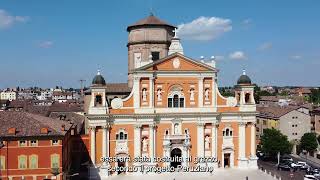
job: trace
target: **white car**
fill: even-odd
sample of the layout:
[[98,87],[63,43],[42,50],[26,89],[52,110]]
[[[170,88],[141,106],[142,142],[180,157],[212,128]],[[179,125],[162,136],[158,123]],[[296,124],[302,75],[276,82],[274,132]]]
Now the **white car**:
[[304,178],[304,180],[319,180],[319,179],[312,175],[305,175]]
[[300,169],[308,169],[310,167],[307,163],[302,161],[298,161],[296,164],[301,166]]

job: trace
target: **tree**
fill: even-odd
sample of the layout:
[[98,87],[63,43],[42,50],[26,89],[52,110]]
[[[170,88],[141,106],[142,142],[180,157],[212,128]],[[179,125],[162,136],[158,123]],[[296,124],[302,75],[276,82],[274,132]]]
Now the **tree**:
[[300,146],[302,150],[306,150],[307,152],[312,153],[316,150],[318,146],[316,134],[314,133],[305,133],[301,138],[300,142]]
[[272,128],[273,129],[264,129],[263,134],[261,137],[261,141],[262,151],[264,153],[272,158],[276,158],[278,152],[283,155],[284,154],[290,154],[292,149],[292,145],[288,140],[287,136],[283,135],[280,131]]
[[316,89],[311,89],[311,94],[309,100],[310,103],[320,104],[320,88],[314,88]]

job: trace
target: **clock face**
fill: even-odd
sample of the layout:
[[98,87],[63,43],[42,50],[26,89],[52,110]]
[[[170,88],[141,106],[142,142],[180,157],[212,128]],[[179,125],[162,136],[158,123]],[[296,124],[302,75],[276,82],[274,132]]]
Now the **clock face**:
[[180,60],[177,58],[173,60],[173,67],[177,69],[178,68],[180,67]]

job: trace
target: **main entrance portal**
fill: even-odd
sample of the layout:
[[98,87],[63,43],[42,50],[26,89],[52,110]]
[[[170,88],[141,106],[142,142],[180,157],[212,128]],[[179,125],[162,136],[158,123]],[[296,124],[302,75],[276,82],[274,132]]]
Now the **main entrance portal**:
[[181,150],[179,148],[175,148],[171,151],[171,155],[170,156],[172,160],[175,160],[171,162],[170,166],[176,168],[177,168],[178,165],[181,165],[181,161],[180,161],[182,154]]
[[229,168],[230,166],[230,153],[225,153],[224,156],[224,168]]

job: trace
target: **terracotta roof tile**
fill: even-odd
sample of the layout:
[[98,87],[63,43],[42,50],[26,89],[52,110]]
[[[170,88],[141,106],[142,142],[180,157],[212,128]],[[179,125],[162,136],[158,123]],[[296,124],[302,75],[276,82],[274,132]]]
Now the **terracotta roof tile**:
[[[64,125],[67,130],[73,125],[66,121],[64,121],[56,120],[51,118],[25,112],[7,111],[4,111],[0,112],[0,124],[1,122],[0,131],[0,136],[3,137],[17,137],[40,136],[64,136],[66,132],[61,129],[62,125]],[[10,128],[16,128],[16,134],[11,136],[8,132],[9,127]],[[41,134],[40,130],[42,129],[40,128],[48,128],[48,134]]]
[[147,17],[138,21],[135,23],[129,26],[128,26],[127,30],[129,31],[132,27],[146,25],[162,25],[167,26],[174,27],[176,26],[171,25],[164,21],[153,15],[151,15]]

